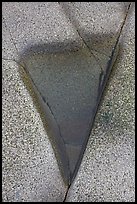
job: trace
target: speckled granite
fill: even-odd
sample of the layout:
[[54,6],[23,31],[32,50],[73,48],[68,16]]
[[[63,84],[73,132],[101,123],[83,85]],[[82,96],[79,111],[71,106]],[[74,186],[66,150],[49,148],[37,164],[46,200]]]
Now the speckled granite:
[[133,5],[123,31],[121,38],[122,47],[121,45],[119,56],[113,68],[113,70],[101,104],[95,122],[83,160],[76,179],[71,187],[66,202],[71,202],[135,202],[135,114],[135,101],[134,103],[135,95],[135,55],[135,20],[134,5]]
[[[3,97],[2,101],[3,105],[2,111],[3,119],[2,127],[3,131],[3,201],[16,202],[20,201],[25,202],[39,201],[43,202],[52,201],[58,202],[63,201],[66,190],[66,188],[61,177],[51,145],[49,141],[39,114],[36,109],[33,103],[29,93],[23,83],[18,72],[18,65],[14,60],[18,60],[19,55],[25,47],[30,47],[36,43],[42,44],[43,42],[56,44],[60,41],[71,47],[68,43],[70,41],[77,47],[81,46],[81,41],[74,27],[65,14],[62,8],[55,2],[46,2],[48,3],[36,2],[28,3],[22,2],[3,2],[3,58],[13,60],[3,60]],[[116,63],[112,73],[98,113],[96,119],[95,125],[93,130],[77,177],[70,189],[67,199],[68,202],[94,201],[109,202],[115,201],[134,202],[135,193],[134,186],[134,115],[134,38],[135,26],[134,21],[135,19],[133,9],[127,21],[121,40],[122,44],[119,57]],[[90,25],[87,30],[87,23],[91,18],[88,3],[81,5],[81,1],[78,6],[83,14],[82,28],[87,31],[85,37],[87,36]],[[124,4],[119,2],[115,4],[111,7],[111,14],[118,9],[118,13],[117,17],[123,15]],[[102,21],[96,20],[101,25]],[[98,9],[101,5],[97,3]],[[117,19],[121,23],[121,18]],[[110,6],[106,5],[107,9]],[[76,6],[73,6],[74,11]],[[87,11],[89,12],[89,18]]]

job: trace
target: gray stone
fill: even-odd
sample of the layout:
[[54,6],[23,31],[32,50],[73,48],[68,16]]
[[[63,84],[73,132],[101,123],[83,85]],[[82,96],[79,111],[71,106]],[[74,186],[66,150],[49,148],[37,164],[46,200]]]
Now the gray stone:
[[[72,48],[71,52],[64,50],[64,44],[63,46],[59,43],[53,46],[50,42],[42,45],[35,45],[28,49],[21,56],[20,63],[24,66],[26,71],[30,76],[33,85],[38,95],[41,102],[41,106],[43,106],[43,111],[45,114],[47,124],[48,123],[50,135],[56,147],[56,152],[59,152],[60,161],[65,176],[64,177],[67,183],[70,184],[74,178],[78,169],[83,153],[85,149],[96,111],[104,85],[112,66],[113,52],[117,46],[117,34],[120,30],[121,22],[117,21],[116,15],[112,15],[114,20],[116,18],[115,28],[116,31],[108,29],[106,24],[105,26],[107,34],[104,38],[107,43],[105,46],[105,57],[102,53],[102,49],[101,47],[95,57],[83,40],[83,49],[73,50],[75,47],[70,40],[69,44]],[[112,41],[110,50],[108,38],[113,32],[113,37],[111,36]],[[98,42],[92,39],[92,44],[96,44],[98,48]],[[104,31],[102,28],[98,31],[103,35]],[[93,30],[94,35],[98,35],[93,28],[89,28]],[[98,8],[96,4],[94,11],[96,7],[96,13],[98,12]],[[42,53],[38,52],[43,48]],[[121,12],[120,17],[122,18]],[[89,13],[91,16],[92,12]],[[96,58],[97,55],[98,61]]]
[[[82,164],[76,179],[70,189],[67,200],[71,202],[78,201],[100,201],[109,202],[116,201],[133,202],[135,197],[134,180],[134,108],[134,24],[134,12],[131,12],[123,32],[121,40],[120,54],[111,76],[107,91],[104,95],[104,99],[97,116],[94,128],[92,132]],[[3,127],[3,184],[3,201],[15,202],[20,201],[40,201],[44,202],[51,201],[59,202],[63,200],[65,194],[66,188],[61,177],[51,145],[49,141],[39,114],[33,102],[31,97],[24,84],[20,78],[18,64],[10,60],[3,60],[3,102]],[[108,52],[116,38],[116,34],[125,14],[126,7],[129,3],[118,2],[108,3],[90,2],[76,2],[68,3],[70,12],[66,14],[73,19],[72,24],[64,13],[64,4],[62,8],[55,2],[3,2],[3,58],[14,59],[19,59],[20,55],[26,50],[39,51],[47,51],[52,52],[51,47],[60,50],[66,49],[67,50],[83,47],[83,42],[74,28],[78,26],[80,34],[88,43],[90,48],[97,57],[100,50],[104,58]],[[111,18],[113,24],[109,23]],[[104,49],[106,45],[108,49]]]
[[16,46],[15,46],[9,31],[6,26],[5,21],[3,18],[2,23],[2,58],[5,59],[15,59],[15,60],[19,59],[18,52],[16,49]]
[[36,108],[33,103],[32,99],[29,94],[20,77],[18,70],[18,66],[15,62],[3,60],[3,79],[2,83],[3,85],[2,96],[3,94],[2,103],[3,103],[2,112],[3,121],[2,126],[3,139],[2,148],[2,166],[3,170],[2,185],[3,192],[2,190],[3,201],[16,202],[49,202],[47,201],[59,202],[63,200],[66,188],[60,174],[56,160],[50,143],[48,139],[47,134],[42,123],[40,116]]
[[134,122],[135,116],[134,109],[135,87],[134,89],[135,78],[134,74],[135,68],[134,64],[135,60],[135,15],[134,6],[133,4],[130,12],[121,37],[121,41],[122,45],[119,56],[114,67],[99,110],[95,122],[83,160],[76,178],[69,191],[66,202],[105,202],[135,202],[135,126]]
[[[35,45],[39,45],[40,49],[44,45],[48,44],[64,43],[64,46],[68,49],[70,49],[70,41],[77,47],[81,46],[81,41],[76,31],[72,26],[71,22],[67,19],[60,6],[57,2],[3,2],[3,16],[6,25],[12,35],[12,38],[17,49],[19,54],[28,48],[35,50]],[[50,48],[48,45],[48,51]]]
[[60,4],[68,17],[71,21],[74,26],[78,31],[81,36],[90,48],[91,49],[93,53],[98,54],[94,51],[96,51],[100,53],[108,55],[108,52],[111,56],[111,52],[117,37],[120,30],[120,27],[123,22],[124,17],[127,10],[128,3],[118,2],[60,2]]

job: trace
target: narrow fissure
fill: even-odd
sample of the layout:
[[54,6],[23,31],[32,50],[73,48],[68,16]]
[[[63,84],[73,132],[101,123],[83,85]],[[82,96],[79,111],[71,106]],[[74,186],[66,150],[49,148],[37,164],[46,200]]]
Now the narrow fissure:
[[65,202],[67,198],[67,197],[71,184],[67,187],[67,188],[63,202]]

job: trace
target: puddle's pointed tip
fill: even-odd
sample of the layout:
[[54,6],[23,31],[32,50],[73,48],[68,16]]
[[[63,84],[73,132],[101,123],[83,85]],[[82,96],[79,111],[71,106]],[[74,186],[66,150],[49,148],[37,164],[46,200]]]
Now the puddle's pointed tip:
[[70,172],[68,180],[67,178],[68,182],[68,185],[71,185],[73,181],[74,180],[78,170],[83,156],[84,148],[83,149],[81,145],[68,144],[64,145],[66,146],[66,150],[68,158],[69,164],[69,172]]

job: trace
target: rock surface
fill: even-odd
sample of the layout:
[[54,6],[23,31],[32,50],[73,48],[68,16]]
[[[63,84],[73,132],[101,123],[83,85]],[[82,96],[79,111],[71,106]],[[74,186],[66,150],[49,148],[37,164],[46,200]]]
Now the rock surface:
[[[32,48],[35,52],[35,45],[41,45],[46,44],[50,53],[50,44],[55,45],[61,44],[67,49],[83,47],[83,42],[76,29],[77,25],[81,35],[86,40],[91,50],[100,49],[104,49],[103,39],[111,39],[110,32],[115,35],[119,24],[120,25],[125,14],[126,3],[120,2],[95,3],[93,7],[92,2],[69,2],[67,7],[56,2],[3,2],[3,44],[3,80],[2,101],[3,105],[2,109],[3,121],[2,125],[3,135],[3,183],[3,201],[15,202],[26,201],[48,202],[52,201],[57,202],[63,201],[67,187],[64,184],[60,174],[54,153],[37,109],[34,105],[31,97],[19,74],[19,69],[17,61],[24,50]],[[83,201],[102,202],[135,202],[135,173],[134,169],[135,165],[134,161],[135,157],[134,152],[134,126],[134,61],[135,25],[134,2],[133,4],[121,36],[121,43],[119,56],[116,62],[101,103],[85,154],[77,176],[67,196],[67,202],[79,202]],[[109,25],[109,18],[113,16],[113,25]],[[101,34],[100,28],[104,30],[104,35]],[[92,45],[91,40],[97,43]],[[69,12],[65,12],[69,7]]]

